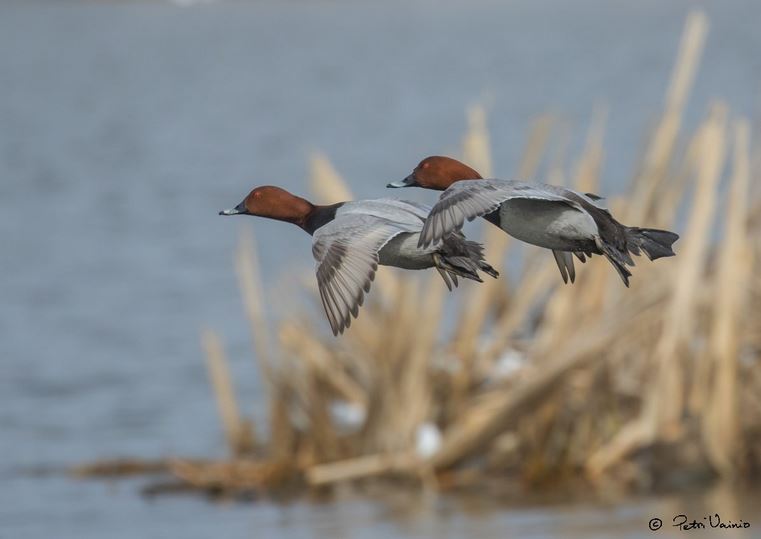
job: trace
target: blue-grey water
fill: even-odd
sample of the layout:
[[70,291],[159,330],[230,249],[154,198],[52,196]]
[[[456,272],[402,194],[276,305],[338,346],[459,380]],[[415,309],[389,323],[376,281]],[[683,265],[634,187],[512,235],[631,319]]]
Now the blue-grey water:
[[[422,510],[414,517],[395,519],[383,505],[357,500],[324,505],[292,504],[215,505],[191,498],[142,499],[138,483],[77,482],[62,476],[26,473],[114,456],[222,455],[224,447],[199,345],[199,328],[209,325],[222,333],[246,413],[259,414],[261,403],[247,328],[231,263],[242,220],[218,218],[217,210],[237,204],[252,185],[269,183],[306,193],[307,157],[313,149],[326,152],[359,197],[383,196],[385,183],[403,176],[426,154],[456,152],[465,128],[465,107],[475,102],[486,103],[496,172],[508,176],[517,168],[526,132],[533,117],[548,111],[560,115],[571,129],[571,156],[580,149],[595,103],[609,106],[602,192],[615,193],[629,180],[644,134],[661,106],[687,12],[702,4],[712,22],[706,49],[686,118],[687,127],[696,125],[713,98],[726,98],[734,114],[755,115],[761,83],[761,3],[749,0],[608,2],[603,0],[391,2],[306,1],[214,2],[184,6],[160,1],[4,0],[0,5],[0,533],[1,538],[204,537],[384,537],[393,533],[425,537],[636,537],[650,534],[645,524],[663,500],[647,500],[606,508],[594,506],[505,509],[473,514],[457,508]],[[296,228],[273,222],[248,220],[257,233],[267,287],[312,265],[308,238]],[[407,192],[413,199],[428,200],[431,193]]]

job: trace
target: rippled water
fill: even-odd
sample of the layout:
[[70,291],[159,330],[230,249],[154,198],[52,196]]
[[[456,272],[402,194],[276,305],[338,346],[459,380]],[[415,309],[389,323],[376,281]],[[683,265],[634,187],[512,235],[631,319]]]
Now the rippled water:
[[[112,485],[25,474],[29,468],[55,467],[112,456],[219,455],[224,449],[198,343],[198,328],[208,324],[223,333],[244,405],[257,414],[258,388],[231,262],[240,220],[218,218],[216,210],[236,204],[253,184],[275,183],[303,192],[308,152],[319,149],[330,155],[358,197],[383,195],[385,182],[402,177],[425,154],[456,151],[465,126],[464,108],[477,100],[487,104],[498,173],[515,171],[530,118],[547,111],[562,113],[572,129],[572,152],[580,147],[595,102],[610,105],[603,192],[613,193],[627,181],[644,133],[662,101],[686,12],[696,2],[647,0],[625,5],[600,1],[431,2],[215,2],[182,8],[169,3],[7,0],[0,4],[0,452],[0,537],[160,537],[255,536],[265,531],[291,538],[326,534],[384,536],[394,530],[418,536],[508,535],[532,538],[560,536],[569,521],[578,537],[638,537],[654,501],[632,503],[615,509],[535,508],[473,515],[461,510],[422,510],[411,520],[392,518],[383,506],[356,501],[325,505],[215,505],[184,498],[145,502],[132,482]],[[761,3],[749,1],[704,2],[712,23],[706,54],[687,116],[688,126],[699,120],[712,97],[726,97],[734,111],[753,115],[761,86]],[[308,238],[293,226],[249,220],[257,232],[268,285],[312,264]],[[407,192],[407,196],[425,201],[430,194]]]

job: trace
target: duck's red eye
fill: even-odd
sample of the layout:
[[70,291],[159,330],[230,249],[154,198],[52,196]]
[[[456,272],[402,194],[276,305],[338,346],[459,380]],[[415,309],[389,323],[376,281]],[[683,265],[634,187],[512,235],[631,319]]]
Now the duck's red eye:
[[253,194],[254,198],[260,198],[261,196],[261,192],[256,192]]
[[426,162],[421,165],[421,166],[424,170],[425,169],[429,168],[430,164],[431,163]]

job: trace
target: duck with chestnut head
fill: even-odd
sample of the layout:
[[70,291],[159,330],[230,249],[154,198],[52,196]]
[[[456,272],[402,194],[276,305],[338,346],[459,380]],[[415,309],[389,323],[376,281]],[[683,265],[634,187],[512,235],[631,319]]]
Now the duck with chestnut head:
[[431,207],[420,204],[392,199],[382,199],[342,202],[330,205],[316,205],[274,185],[254,188],[236,208],[221,211],[220,215],[249,215],[269,218],[295,224],[312,236],[312,252],[316,262],[316,274],[321,300],[334,335],[341,333],[350,326],[352,317],[356,317],[374,278],[378,265],[393,266],[411,270],[436,268],[449,289],[458,284],[458,276],[480,282],[479,270],[495,278],[499,275],[483,258],[483,247],[479,243],[467,240],[460,231],[454,230],[420,248],[420,234]]
[[427,218],[420,235],[420,247],[428,246],[445,235],[461,229],[465,220],[471,221],[480,216],[519,240],[552,250],[564,282],[576,280],[572,254],[583,263],[594,254],[606,256],[628,288],[631,273],[627,267],[635,265],[630,255],[639,255],[643,252],[651,260],[675,255],[671,246],[680,236],[670,231],[626,226],[618,222],[600,203],[601,197],[557,186],[511,180],[483,179],[476,170],[457,160],[442,155],[424,158],[407,177],[400,181],[387,184],[389,188],[411,187],[415,186],[443,192]]

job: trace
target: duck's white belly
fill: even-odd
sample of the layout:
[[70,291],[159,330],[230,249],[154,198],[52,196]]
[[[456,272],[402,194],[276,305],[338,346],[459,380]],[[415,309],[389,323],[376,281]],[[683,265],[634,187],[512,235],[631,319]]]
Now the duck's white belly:
[[515,199],[504,202],[500,207],[500,227],[512,236],[522,241],[546,248],[558,250],[574,250],[579,241],[588,241],[598,234],[598,229],[593,219],[585,212],[577,210],[562,203],[550,201],[526,199]]
[[421,249],[417,247],[420,233],[402,233],[391,240],[379,251],[379,264],[389,266],[393,266],[408,269],[424,269],[434,266],[432,254],[435,251],[431,248]]

